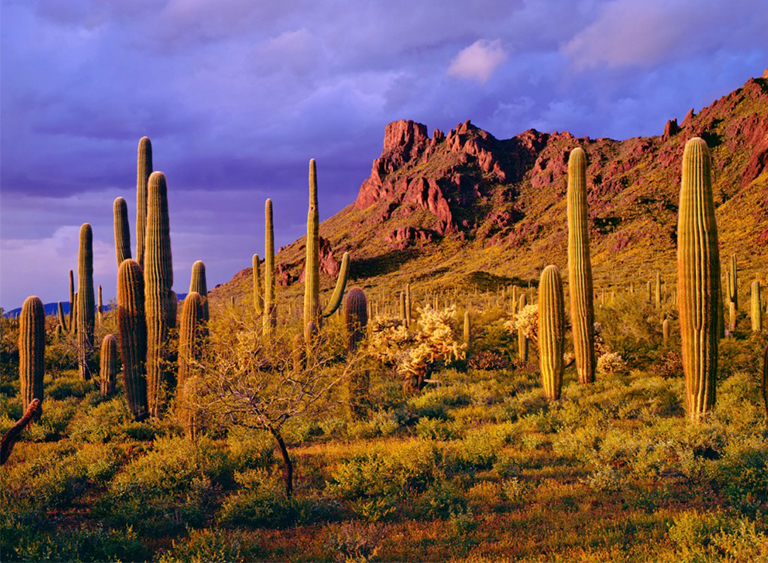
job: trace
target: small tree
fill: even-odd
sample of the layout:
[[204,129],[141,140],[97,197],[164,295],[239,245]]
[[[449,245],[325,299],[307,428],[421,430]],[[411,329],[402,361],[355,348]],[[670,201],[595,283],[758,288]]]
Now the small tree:
[[293,335],[276,328],[269,339],[263,338],[261,325],[225,316],[222,320],[227,326],[216,325],[213,319],[209,326],[210,336],[198,369],[201,376],[197,382],[194,398],[188,398],[208,421],[227,425],[234,424],[268,431],[275,439],[283,459],[285,488],[287,495],[292,494],[294,466],[281,432],[285,423],[292,418],[302,416],[316,416],[337,404],[334,392],[345,380],[357,364],[354,358],[347,362],[338,361],[338,354],[319,336],[312,353],[298,363],[290,352]]

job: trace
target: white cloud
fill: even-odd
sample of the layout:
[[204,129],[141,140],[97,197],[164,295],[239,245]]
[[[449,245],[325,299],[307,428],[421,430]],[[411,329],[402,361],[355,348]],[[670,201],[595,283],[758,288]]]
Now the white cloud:
[[482,39],[461,50],[451,63],[446,74],[458,78],[476,80],[482,83],[486,82],[501,63],[506,59],[506,55],[499,39],[492,41]]

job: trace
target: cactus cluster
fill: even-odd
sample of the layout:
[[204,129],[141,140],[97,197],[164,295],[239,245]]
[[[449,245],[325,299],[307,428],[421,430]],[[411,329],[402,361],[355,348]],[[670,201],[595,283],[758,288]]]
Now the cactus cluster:
[[[720,265],[717,230],[711,181],[711,167],[709,150],[705,141],[700,138],[693,138],[686,143],[683,159],[678,224],[678,301],[683,362],[686,384],[686,404],[689,420],[697,421],[714,407],[716,396],[716,379],[718,356],[718,309],[720,305]],[[734,301],[737,295],[731,294]]]

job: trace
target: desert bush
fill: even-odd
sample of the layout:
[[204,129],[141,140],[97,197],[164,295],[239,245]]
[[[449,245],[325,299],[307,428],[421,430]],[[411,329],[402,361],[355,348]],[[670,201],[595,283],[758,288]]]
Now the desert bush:
[[86,381],[73,374],[69,376],[63,376],[50,380],[46,381],[45,393],[47,397],[54,399],[59,400],[71,397],[80,398],[84,397],[95,390],[93,381]]
[[396,433],[401,426],[400,422],[395,413],[387,410],[379,410],[368,414],[368,419],[352,421],[347,425],[347,434],[350,438],[361,439],[373,438],[379,436],[390,436]]
[[83,524],[73,528],[57,528],[51,531],[39,531],[23,533],[19,537],[7,551],[0,548],[4,561],[65,561],[75,563],[97,561],[135,561],[145,559],[147,552],[137,533],[130,529],[107,529],[100,525],[87,525]]
[[212,529],[194,530],[190,530],[189,536],[180,541],[174,541],[170,550],[166,551],[157,559],[158,563],[222,563],[239,562],[250,560],[250,556],[256,555],[245,546],[251,543],[240,533],[226,530]]
[[218,519],[221,524],[228,527],[235,527],[244,525],[262,527],[281,527],[290,524],[294,518],[290,499],[286,495],[279,481],[263,469],[236,472],[234,477],[239,489],[224,500],[218,515]]
[[377,555],[386,530],[384,525],[376,522],[364,524],[356,521],[350,521],[339,524],[331,524],[326,530],[325,549],[333,556],[333,560],[342,563],[365,563],[372,560]]
[[627,373],[627,364],[624,360],[621,355],[613,352],[607,352],[599,357],[597,363],[597,373],[603,376],[614,375],[623,375]]

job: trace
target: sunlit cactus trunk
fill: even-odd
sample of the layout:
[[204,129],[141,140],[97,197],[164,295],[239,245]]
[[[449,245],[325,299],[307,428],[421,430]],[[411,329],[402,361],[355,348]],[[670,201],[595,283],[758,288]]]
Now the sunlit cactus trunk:
[[752,332],[758,332],[762,331],[762,318],[761,295],[761,288],[759,280],[754,280],[751,285],[751,316]]
[[146,362],[148,407],[151,416],[159,416],[164,407],[165,393],[165,374],[168,369],[169,351],[168,346],[169,332],[175,325],[176,308],[175,297],[172,290],[173,280],[172,257],[166,180],[163,172],[153,172],[149,179],[144,273],[147,334],[147,358]]
[[734,304],[734,308],[738,311],[738,284],[737,261],[735,254],[731,256],[731,263],[727,275],[728,302]]
[[116,386],[117,364],[117,340],[113,335],[109,334],[104,337],[101,345],[100,354],[100,395],[105,398],[110,396],[114,393]]
[[178,416],[184,427],[187,435],[191,439],[197,438],[201,428],[197,392],[200,382],[200,376],[198,363],[201,357],[205,338],[206,324],[204,316],[204,309],[205,299],[197,292],[192,291],[185,297],[179,322],[179,339],[177,393]]
[[471,316],[469,311],[465,311],[464,315],[463,334],[463,340],[466,346],[469,347],[471,343],[472,337],[472,333]]
[[57,304],[57,319],[63,333],[67,331],[67,323],[63,308],[63,304],[59,301]]
[[[42,301],[37,296],[31,296],[24,301],[19,319],[19,361],[20,391],[22,408],[25,412],[34,399],[43,400],[43,386],[45,359],[45,314]],[[43,410],[39,409],[35,416],[39,418]]]
[[562,282],[559,270],[556,266],[551,265],[546,267],[542,273],[539,289],[539,332],[540,364],[544,391],[548,401],[556,401],[560,398],[564,365],[563,357],[564,351],[565,322],[564,301]]
[[119,197],[115,199],[113,206],[114,220],[114,231],[117,266],[119,267],[124,260],[131,258],[130,237],[130,230],[128,216],[127,204],[124,198]]
[[[349,290],[345,299],[344,313],[347,338],[347,347],[350,354],[356,351],[360,343],[365,336],[368,322],[368,305],[366,296],[362,288],[354,287]],[[367,410],[368,402],[370,376],[368,370],[353,370],[348,381],[348,398],[350,413],[353,419],[363,418]]]
[[93,236],[91,226],[87,222],[80,227],[80,246],[78,264],[78,314],[77,318],[78,328],[77,332],[78,340],[78,364],[80,377],[85,380],[91,379],[91,372],[90,361],[93,350],[95,303],[93,281]]
[[74,321],[74,317],[76,304],[75,299],[75,292],[74,275],[73,270],[69,269],[69,331],[73,333],[76,329]]
[[683,362],[686,382],[686,404],[689,420],[697,421],[715,406],[716,395],[716,379],[718,355],[718,308],[720,304],[720,266],[716,224],[711,181],[711,167],[709,151],[705,141],[699,137],[687,141],[683,158],[678,227],[678,295]]
[[[520,362],[524,363],[528,363],[528,351],[529,347],[528,340],[522,329],[523,328],[518,328],[518,357]],[[522,293],[519,298],[518,305],[518,313],[522,311],[526,306],[527,302],[526,294]]]
[[568,248],[569,283],[572,328],[576,366],[579,384],[593,383],[595,368],[594,333],[593,281],[590,255],[587,200],[586,167],[586,156],[582,148],[576,148],[570,153],[568,174],[567,208],[569,237]]
[[136,232],[136,260],[140,266],[144,267],[147,216],[148,210],[148,184],[150,176],[153,171],[152,150],[151,140],[145,136],[140,139],[138,147],[137,170],[137,209]]
[[265,336],[270,336],[276,326],[277,314],[275,298],[276,283],[275,268],[274,232],[273,213],[273,207],[271,199],[267,199],[265,203],[265,249],[264,280],[263,331]]
[[197,292],[202,299],[203,305],[203,319],[207,322],[209,319],[209,308],[207,296],[207,284],[205,264],[199,260],[194,262],[192,268],[189,293]]
[[117,316],[125,393],[127,405],[136,421],[144,420],[148,416],[146,375],[147,333],[145,317],[145,289],[143,272],[137,262],[129,259],[122,263],[118,271],[118,282],[117,299],[118,303]]
[[100,285],[98,286],[97,311],[97,316],[96,318],[97,322],[97,326],[101,326],[103,319],[104,308],[103,307],[103,301],[102,286]]

